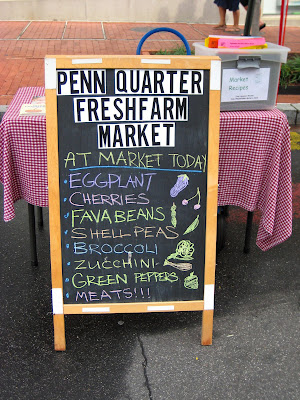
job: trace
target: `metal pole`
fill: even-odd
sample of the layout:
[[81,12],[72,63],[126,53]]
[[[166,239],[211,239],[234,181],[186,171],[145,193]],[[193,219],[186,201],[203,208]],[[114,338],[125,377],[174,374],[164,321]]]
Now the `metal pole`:
[[43,212],[42,207],[37,207],[37,211],[38,223],[38,227],[41,228],[43,227]]
[[248,211],[247,217],[246,232],[245,236],[244,253],[246,253],[246,254],[250,252],[250,246],[251,238],[252,226],[253,216],[253,212]]
[[261,0],[254,0],[254,7],[252,23],[251,28],[251,35],[254,36],[259,36],[259,28],[260,14]]
[[33,205],[28,203],[29,226],[29,237],[30,243],[31,261],[31,265],[33,266],[37,266],[38,264],[37,254],[36,241],[35,219],[34,207]]
[[248,5],[246,18],[245,23],[244,32],[244,36],[250,36],[250,34],[252,22],[253,17],[255,0],[249,0]]
[[284,44],[285,34],[286,26],[286,22],[288,10],[289,0],[282,0],[281,7],[281,15],[280,20],[279,33],[278,44],[283,46]]

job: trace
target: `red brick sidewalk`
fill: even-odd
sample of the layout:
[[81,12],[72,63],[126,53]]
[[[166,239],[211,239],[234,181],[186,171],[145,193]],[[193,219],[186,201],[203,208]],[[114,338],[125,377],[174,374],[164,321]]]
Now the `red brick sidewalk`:
[[[212,25],[177,23],[179,24],[125,23],[85,22],[27,21],[0,21],[0,105],[6,105],[10,103],[18,88],[26,86],[44,86],[44,59],[45,55],[61,54],[72,55],[87,54],[118,54],[122,55],[135,54],[140,40],[151,29],[159,27],[170,27],[180,32],[187,40],[191,47],[194,41],[202,41],[210,34],[216,34]],[[161,32],[150,36],[143,45],[143,50],[167,50],[182,45],[182,41],[175,35],[165,32]],[[285,46],[290,47],[293,52],[300,52],[300,27],[286,27]],[[265,27],[263,34],[269,42],[277,43],[278,33],[278,27]],[[300,95],[293,98],[280,95],[277,102],[289,102],[300,103]]]

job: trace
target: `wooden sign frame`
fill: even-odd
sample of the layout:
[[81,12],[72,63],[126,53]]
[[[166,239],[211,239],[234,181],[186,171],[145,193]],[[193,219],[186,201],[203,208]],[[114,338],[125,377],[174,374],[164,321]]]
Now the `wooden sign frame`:
[[[219,57],[177,56],[58,56],[45,56],[45,74],[48,168],[50,241],[51,263],[52,293],[54,333],[54,344],[55,350],[66,350],[64,314],[124,313],[198,311],[203,311],[201,345],[208,345],[212,343],[214,299],[216,248],[218,171],[219,127],[221,63]],[[144,69],[209,70],[210,75],[209,88],[209,97],[207,173],[206,226],[205,247],[204,299],[197,301],[147,302],[96,304],[64,304],[63,295],[63,285],[61,235],[60,202],[59,173],[57,90],[57,70],[96,69]]]

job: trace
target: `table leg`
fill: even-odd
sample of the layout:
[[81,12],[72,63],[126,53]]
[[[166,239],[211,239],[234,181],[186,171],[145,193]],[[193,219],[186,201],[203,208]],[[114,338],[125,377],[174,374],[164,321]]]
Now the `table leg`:
[[225,245],[225,224],[226,226],[225,216],[223,212],[222,210],[222,212],[218,213],[217,220],[217,241],[216,248],[218,254],[224,247]]
[[230,206],[226,205],[224,207],[223,205],[224,216],[226,219],[229,215],[229,207]]
[[249,253],[250,251],[250,245],[252,226],[253,216],[253,212],[248,211],[246,229],[245,240],[244,249],[244,253]]
[[42,207],[39,207],[38,205],[37,209],[38,225],[39,228],[42,228],[43,226],[43,212]]
[[29,226],[30,245],[31,257],[31,265],[33,266],[37,266],[38,264],[37,256],[36,239],[35,220],[34,207],[33,205],[28,203]]

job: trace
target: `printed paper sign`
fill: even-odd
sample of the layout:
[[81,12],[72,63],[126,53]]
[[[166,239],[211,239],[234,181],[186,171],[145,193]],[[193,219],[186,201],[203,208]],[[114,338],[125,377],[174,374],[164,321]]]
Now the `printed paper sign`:
[[222,79],[221,102],[248,101],[260,101],[268,99],[268,95],[270,75],[270,68],[246,68],[244,69],[224,69],[222,75]]

